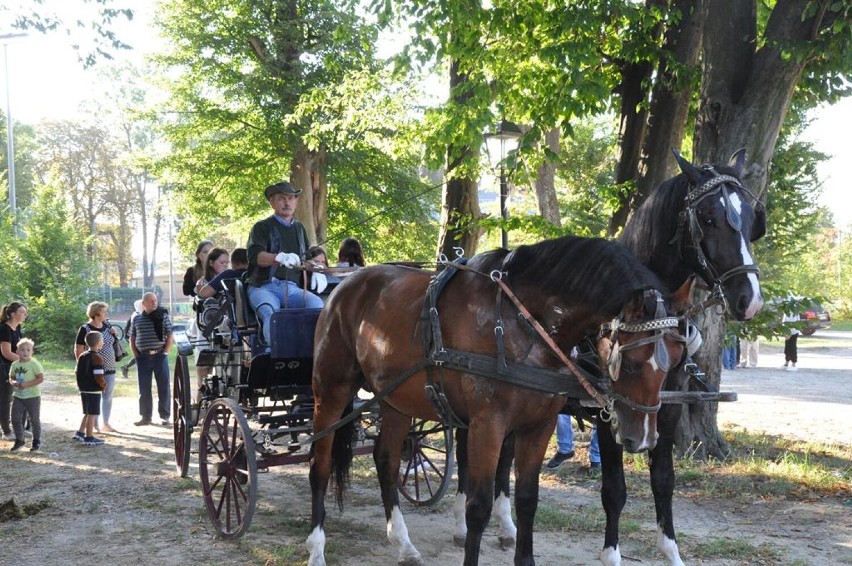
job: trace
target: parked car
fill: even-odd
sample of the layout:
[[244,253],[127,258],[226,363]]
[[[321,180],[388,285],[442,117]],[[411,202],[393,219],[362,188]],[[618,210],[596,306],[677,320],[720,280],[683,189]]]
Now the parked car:
[[831,317],[829,312],[820,304],[814,302],[811,306],[801,314],[801,319],[807,323],[801,332],[806,336],[812,336],[817,330],[831,327]]

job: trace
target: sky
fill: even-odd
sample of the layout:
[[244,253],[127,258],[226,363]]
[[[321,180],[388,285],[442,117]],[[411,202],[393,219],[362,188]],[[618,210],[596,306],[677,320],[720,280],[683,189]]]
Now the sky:
[[[71,45],[73,41],[83,41],[82,37],[67,37],[61,34],[43,35],[33,31],[28,37],[5,40],[5,62],[2,66],[2,85],[3,111],[10,109],[14,121],[34,124],[43,119],[72,119],[98,79],[98,68],[83,70]],[[836,226],[852,230],[852,201],[844,176],[844,167],[852,163],[852,143],[848,143],[848,131],[852,125],[852,98],[848,98],[837,104],[816,109],[811,116],[815,119],[803,135],[805,139],[814,143],[816,149],[833,157],[819,166],[819,173],[824,187],[820,202],[833,212]],[[131,51],[120,53],[117,58],[142,63],[146,52],[155,51],[160,40],[149,23],[154,3],[145,0],[130,3],[136,11],[134,20],[117,28],[120,37],[137,48]],[[47,0],[48,5],[76,16],[80,15],[80,2],[71,0]],[[0,21],[0,35],[14,30],[4,29]]]

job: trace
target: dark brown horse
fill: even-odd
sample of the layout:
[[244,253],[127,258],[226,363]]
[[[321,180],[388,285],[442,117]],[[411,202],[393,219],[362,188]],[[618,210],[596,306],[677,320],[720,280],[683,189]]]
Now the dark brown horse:
[[[518,308],[508,300],[497,301],[499,285],[487,274],[498,274],[535,319],[548,329],[558,348],[566,352],[584,337],[599,332],[603,323],[611,320],[614,327],[598,342],[602,359],[615,366],[617,380],[600,383],[623,445],[633,451],[651,449],[656,441],[656,418],[660,387],[670,366],[680,362],[684,350],[683,339],[671,314],[686,304],[681,292],[670,303],[661,297],[659,280],[620,244],[603,240],[566,237],[511,251],[497,250],[477,256],[449,282],[437,302],[443,345],[456,350],[499,358],[497,334],[502,335],[506,362],[562,372],[574,382],[558,356],[518,315]],[[431,331],[422,314],[430,273],[391,266],[375,266],[359,270],[340,285],[321,313],[315,336],[313,385],[315,400],[314,431],[323,431],[341,419],[359,387],[365,387],[380,397],[382,424],[374,455],[386,515],[388,537],[398,548],[400,564],[422,564],[422,558],[410,541],[399,506],[397,486],[401,451],[412,417],[436,420],[440,417],[424,391],[428,373],[423,368],[389,389],[389,385],[415,367],[424,367],[424,333]],[[455,416],[468,424],[468,498],[466,508],[465,564],[477,564],[481,537],[492,508],[495,473],[504,438],[513,432],[516,439],[516,506],[519,524],[514,564],[533,565],[533,521],[537,504],[540,465],[565,396],[471,373],[436,368],[435,374]],[[339,503],[342,499],[352,455],[349,426],[314,441],[310,477],[312,496],[311,533],[307,541],[311,566],[325,565],[324,500],[331,474],[335,475]]]

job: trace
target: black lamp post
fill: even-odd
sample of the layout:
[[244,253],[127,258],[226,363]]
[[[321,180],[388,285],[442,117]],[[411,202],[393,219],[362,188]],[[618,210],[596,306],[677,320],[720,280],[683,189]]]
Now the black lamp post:
[[516,141],[522,134],[520,128],[515,124],[506,120],[501,120],[497,125],[494,132],[486,132],[485,137],[488,139],[496,139],[500,141],[500,162],[499,193],[500,213],[504,224],[501,230],[501,244],[503,248],[508,248],[508,235],[505,227],[505,223],[508,218],[507,206],[508,190],[508,185],[505,168],[506,144],[510,142],[513,146]]

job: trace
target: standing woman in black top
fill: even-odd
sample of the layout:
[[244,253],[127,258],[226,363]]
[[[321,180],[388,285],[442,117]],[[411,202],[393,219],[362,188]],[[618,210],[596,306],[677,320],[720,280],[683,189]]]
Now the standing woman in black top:
[[196,260],[195,265],[187,269],[184,277],[182,289],[185,296],[190,297],[196,296],[195,288],[198,281],[205,276],[205,268],[207,256],[214,246],[213,242],[209,240],[202,240],[198,245],[195,252],[195,256]]
[[13,362],[19,360],[17,353],[17,345],[22,336],[20,326],[26,319],[28,312],[27,308],[20,302],[13,302],[0,308],[0,383],[0,423],[3,434],[7,440],[14,440],[10,425],[11,409],[13,387],[8,381],[10,367]]

